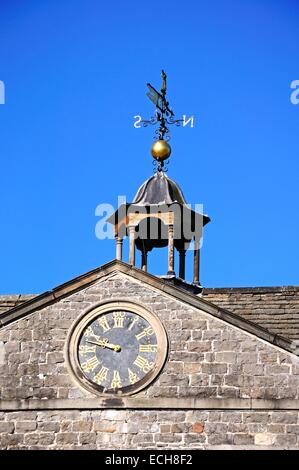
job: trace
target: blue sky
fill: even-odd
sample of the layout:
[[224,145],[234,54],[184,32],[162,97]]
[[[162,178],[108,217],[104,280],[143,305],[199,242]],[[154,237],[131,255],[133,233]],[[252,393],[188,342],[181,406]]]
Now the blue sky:
[[[299,107],[290,102],[290,83],[298,78],[299,8],[298,0],[187,0],[183,2],[165,2],[66,0],[0,1],[0,78],[6,86],[6,103],[0,106],[0,221],[0,293],[36,293],[46,290],[113,259],[115,253],[114,240],[98,240],[95,235],[95,207],[101,203],[117,204],[117,195],[126,195],[130,201],[141,183],[153,173],[150,152],[154,129],[133,129],[133,115],[151,116],[153,109],[145,94],[147,81],[159,87],[161,67],[168,73],[168,97],[177,117],[185,113],[195,115],[195,128],[176,128],[172,130],[172,154],[168,175],[179,183],[189,203],[202,203],[212,220],[205,230],[201,264],[201,281],[204,286],[298,285],[298,172],[298,141]],[[161,254],[151,254],[148,270],[162,275],[166,270],[166,250]],[[191,253],[187,255],[188,266],[192,265]]]

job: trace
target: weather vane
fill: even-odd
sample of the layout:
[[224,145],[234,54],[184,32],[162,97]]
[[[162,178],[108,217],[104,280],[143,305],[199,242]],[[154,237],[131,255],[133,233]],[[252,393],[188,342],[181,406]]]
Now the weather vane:
[[167,82],[166,83],[167,78],[166,74],[163,69],[161,74],[162,78],[162,84],[160,94],[150,83],[146,83],[149,91],[147,95],[151,101],[155,104],[156,108],[155,116],[148,121],[143,121],[146,125],[151,124],[155,124],[159,123],[159,129],[156,130],[156,134],[158,134],[160,140],[169,140],[169,129],[166,125],[175,124],[180,125],[181,120],[177,120],[177,121],[173,119],[174,114],[169,106],[169,102],[166,100]]
[[163,69],[161,74],[162,78],[162,85],[159,93],[150,83],[146,83],[149,90],[147,94],[148,98],[153,102],[156,108],[155,111],[155,115],[148,120],[140,120],[140,122],[145,128],[149,125],[154,125],[159,124],[158,128],[155,132],[156,136],[155,137],[156,142],[152,145],[151,151],[152,155],[158,163],[158,171],[166,171],[164,167],[164,161],[168,159],[171,153],[171,148],[168,142],[170,139],[169,130],[168,126],[174,124],[178,126],[184,123],[182,119],[175,120],[173,110],[169,107],[169,103],[166,98],[167,84],[167,77]]
[[164,163],[170,156],[171,152],[171,148],[168,142],[170,139],[169,125],[176,124],[174,125],[184,127],[188,125],[192,128],[194,127],[194,116],[192,115],[188,117],[184,113],[181,119],[174,119],[174,113],[170,107],[166,98],[167,84],[167,77],[163,69],[161,74],[162,78],[162,85],[159,93],[150,83],[147,83],[148,90],[147,95],[149,98],[155,105],[155,115],[146,121],[139,115],[134,116],[135,121],[133,126],[137,129],[151,125],[160,125],[155,131],[155,141],[151,148],[151,153],[155,160],[154,163],[155,168],[159,171],[167,171]]

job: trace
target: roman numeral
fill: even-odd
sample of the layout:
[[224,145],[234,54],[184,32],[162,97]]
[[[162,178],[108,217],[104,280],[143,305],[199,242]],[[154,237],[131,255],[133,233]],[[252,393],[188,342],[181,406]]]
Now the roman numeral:
[[134,325],[134,324],[138,322],[138,319],[135,317],[130,324],[128,328],[128,330],[132,330],[132,329]]
[[118,371],[116,370],[114,370],[113,373],[113,378],[111,384],[111,388],[120,388],[122,385],[120,375]]
[[150,327],[148,327],[143,330],[137,335],[135,335],[136,339],[140,340],[142,338],[146,336],[150,336],[154,334],[154,332],[152,328],[152,327],[148,326]]
[[88,346],[90,345],[80,345],[79,348],[79,353],[83,354],[84,355],[88,353],[95,353],[96,351],[96,347],[95,345],[91,346],[93,345]]
[[103,317],[98,320],[99,325],[103,328],[103,332],[106,332],[111,329],[109,325],[106,317]]
[[84,334],[84,336],[88,337],[89,336],[94,336],[94,333],[92,328],[91,327],[90,325],[85,331]]
[[149,370],[151,370],[153,366],[153,362],[149,362],[146,358],[142,358],[144,357],[138,355],[135,361],[134,360],[134,364],[138,367],[145,373],[149,372]]
[[102,366],[101,370],[93,377],[93,381],[99,385],[107,379],[107,375],[109,371],[109,368]]
[[139,345],[139,352],[156,352],[157,350],[157,345],[155,344],[145,344],[143,345]]
[[113,328],[123,328],[124,326],[125,312],[113,312],[112,317],[113,315],[114,323]]
[[93,357],[89,359],[81,365],[82,369],[86,372],[89,372],[95,369],[99,364],[99,362],[96,356],[93,356]]
[[129,367],[128,370],[128,374],[130,383],[133,384],[139,381],[140,380],[137,374],[135,374]]

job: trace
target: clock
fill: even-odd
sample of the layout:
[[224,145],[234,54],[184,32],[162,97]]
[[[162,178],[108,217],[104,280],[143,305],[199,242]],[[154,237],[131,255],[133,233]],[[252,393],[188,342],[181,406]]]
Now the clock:
[[67,343],[67,356],[69,368],[71,373],[79,385],[89,391],[96,394],[129,395],[135,393],[149,385],[157,376],[161,370],[166,360],[168,348],[167,336],[163,326],[156,315],[140,306],[130,302],[122,301],[116,301],[103,304],[86,313],[76,321],[70,332]]

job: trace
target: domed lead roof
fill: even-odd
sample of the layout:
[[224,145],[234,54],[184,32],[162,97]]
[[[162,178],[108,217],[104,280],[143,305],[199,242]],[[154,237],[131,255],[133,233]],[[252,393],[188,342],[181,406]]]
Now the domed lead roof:
[[138,190],[133,201],[133,204],[146,205],[171,204],[176,202],[186,206],[187,203],[181,190],[177,183],[172,180],[166,176],[165,172],[159,172],[144,182]]

